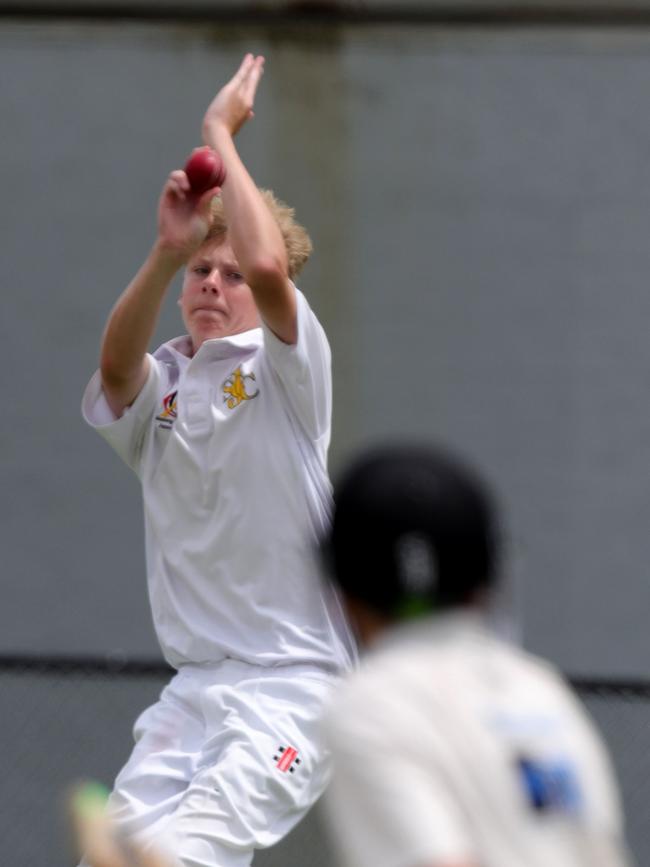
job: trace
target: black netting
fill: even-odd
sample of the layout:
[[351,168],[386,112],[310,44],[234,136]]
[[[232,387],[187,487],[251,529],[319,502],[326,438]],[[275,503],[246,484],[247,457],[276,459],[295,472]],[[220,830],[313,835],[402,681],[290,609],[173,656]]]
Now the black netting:
[[649,799],[650,759],[650,684],[629,685],[612,682],[600,685],[596,684],[585,685],[577,681],[576,687],[592,717],[601,731],[609,747],[621,787],[625,811],[629,843],[639,865],[650,864],[650,829],[648,825],[647,812]]
[[[0,833],[4,863],[17,867],[34,867],[43,863],[51,867],[70,867],[73,863],[65,833],[63,797],[68,785],[81,778],[95,778],[109,785],[131,750],[131,728],[138,713],[155,700],[171,673],[163,664],[119,664],[100,661],[63,661],[37,662],[0,659],[0,688],[3,700],[0,721],[0,742],[3,746],[0,780]],[[650,863],[650,834],[646,817],[650,763],[650,684],[576,682],[575,686],[606,739],[618,773],[626,810],[629,842],[639,864]],[[328,867],[334,862],[315,811],[277,849],[258,854],[255,867]]]
[[[0,715],[0,743],[4,746],[0,764],[0,839],[2,843],[2,863],[16,867],[71,867],[74,863],[66,832],[64,797],[67,788],[78,779],[96,779],[109,786],[130,752],[132,745],[132,726],[138,714],[156,699],[172,672],[162,664],[118,664],[99,661],[53,661],[41,663],[15,660],[0,661],[0,693],[2,697],[2,711]],[[287,838],[272,850],[258,853],[254,867],[328,867],[332,860],[320,829],[318,816],[315,811]]]

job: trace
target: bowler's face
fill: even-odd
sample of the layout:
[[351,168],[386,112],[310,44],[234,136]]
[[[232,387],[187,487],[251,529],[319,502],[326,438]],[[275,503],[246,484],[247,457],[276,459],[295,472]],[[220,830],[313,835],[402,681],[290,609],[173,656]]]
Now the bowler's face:
[[195,353],[205,340],[237,334],[258,327],[260,323],[259,316],[251,289],[244,280],[227,238],[205,243],[188,262],[179,303],[181,308],[184,323],[191,338]]

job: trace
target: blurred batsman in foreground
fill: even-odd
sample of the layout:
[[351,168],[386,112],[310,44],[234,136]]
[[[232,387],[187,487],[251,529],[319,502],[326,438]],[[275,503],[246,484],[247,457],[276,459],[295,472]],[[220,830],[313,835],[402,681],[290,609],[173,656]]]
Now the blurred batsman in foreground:
[[[156,841],[184,867],[248,867],[255,849],[273,845],[299,821],[323,790],[327,776],[319,722],[323,705],[354,652],[337,596],[319,573],[317,541],[327,528],[332,500],[326,467],[331,417],[330,349],[322,328],[293,280],[310,253],[311,243],[290,209],[257,188],[239,157],[233,138],[251,116],[264,58],[246,55],[237,73],[217,94],[203,118],[203,142],[220,154],[226,173],[222,188],[194,194],[185,171],[171,172],[158,205],[158,237],[145,262],[110,314],[101,345],[101,365],[84,394],[83,415],[139,477],[144,499],[147,577],[155,629],[167,661],[179,671],[158,699],[135,723],[135,746],[110,795],[109,811],[121,840]],[[180,306],[187,333],[148,353],[162,301],[175,274],[184,269]]]
[[393,447],[373,451],[353,465],[335,490],[335,510],[331,533],[323,546],[334,578],[345,596],[351,620],[368,652],[360,667],[338,691],[324,722],[333,759],[332,781],[324,799],[343,867],[622,867],[631,863],[625,846],[619,795],[605,748],[583,708],[551,665],[507,644],[491,632],[485,618],[487,599],[497,580],[499,534],[494,506],[475,474],[445,454],[422,447]]

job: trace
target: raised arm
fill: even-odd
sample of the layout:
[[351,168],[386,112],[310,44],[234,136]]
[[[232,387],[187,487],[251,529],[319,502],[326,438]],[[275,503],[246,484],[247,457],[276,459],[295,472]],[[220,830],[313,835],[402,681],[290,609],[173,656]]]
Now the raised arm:
[[287,254],[281,232],[239,156],[233,138],[245,122],[252,117],[255,95],[263,70],[264,58],[247,54],[235,76],[219,92],[207,110],[203,122],[203,140],[220,153],[228,175],[221,193],[231,246],[245,280],[252,290],[261,318],[284,343],[293,344],[297,339],[297,305],[294,287],[289,278]]
[[148,373],[146,354],[155,328],[165,292],[177,272],[201,244],[208,232],[210,201],[217,191],[213,189],[198,197],[189,193],[189,183],[184,172],[179,170],[171,173],[163,190],[158,207],[158,236],[146,260],[132,281],[119,298],[109,317],[102,340],[100,362],[102,385],[109,405],[118,418],[133,403],[146,381]]

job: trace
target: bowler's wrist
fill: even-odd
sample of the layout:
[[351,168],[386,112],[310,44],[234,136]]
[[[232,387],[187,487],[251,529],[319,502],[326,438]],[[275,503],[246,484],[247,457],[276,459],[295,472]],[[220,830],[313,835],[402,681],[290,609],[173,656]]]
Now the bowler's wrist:
[[152,259],[160,266],[171,272],[175,273],[183,267],[191,257],[193,251],[189,250],[185,247],[181,247],[163,238],[159,237],[155,242],[152,249],[151,254]]
[[209,146],[220,152],[224,145],[227,145],[233,141],[233,133],[225,121],[221,119],[212,119],[209,121],[205,121],[203,125],[203,141]]

